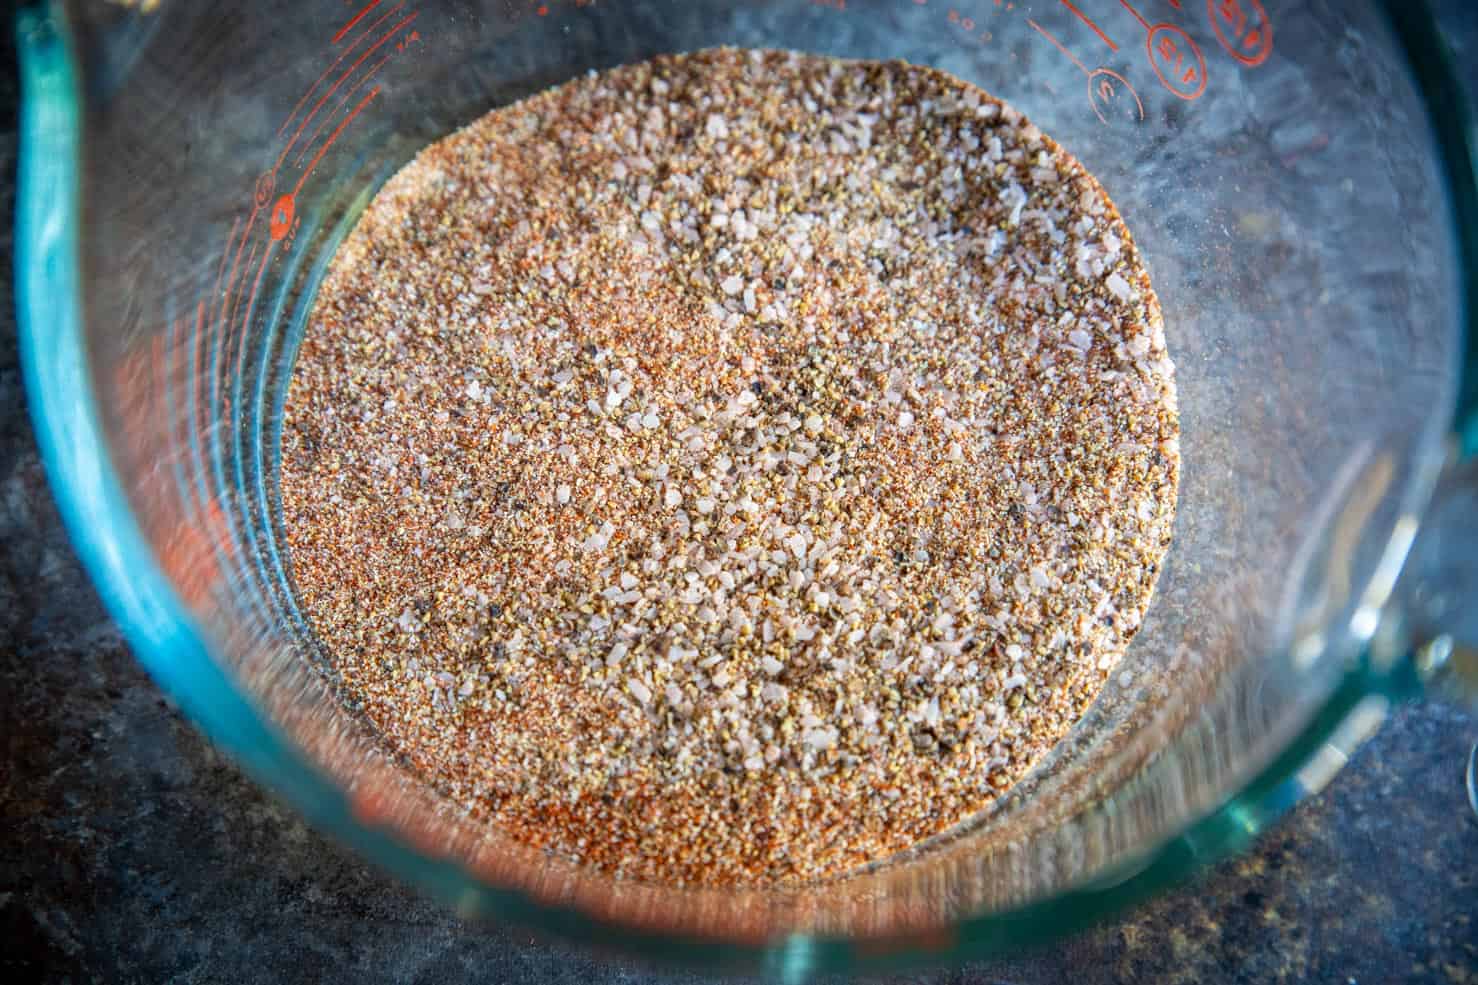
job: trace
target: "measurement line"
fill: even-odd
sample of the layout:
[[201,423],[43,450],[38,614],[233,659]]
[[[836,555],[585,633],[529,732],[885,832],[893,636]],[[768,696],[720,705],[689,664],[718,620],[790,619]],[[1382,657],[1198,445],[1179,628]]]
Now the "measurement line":
[[305,182],[325,154],[348,124],[358,115],[361,110],[379,94],[381,88],[377,85],[349,112],[323,145],[305,170],[301,174],[292,194],[296,198]]
[[192,487],[185,473],[187,438],[187,423],[178,402],[183,384],[184,366],[181,340],[184,330],[185,316],[169,319],[164,349],[163,382],[164,412],[166,416],[171,444],[167,454],[174,472],[177,489],[188,517],[194,517],[195,507]]
[[313,146],[329,121],[334,118],[352,96],[364,86],[393,55],[387,54],[366,71],[357,82],[344,93],[330,112],[324,115],[310,137],[301,147],[294,162],[294,166],[300,165],[308,152]]
[[279,137],[292,123],[317,88],[349,54],[353,52],[361,42],[371,35],[377,27],[403,7],[405,0],[401,0],[385,12],[353,41],[323,72],[305,92],[293,110],[276,133]]
[[[246,307],[241,320],[240,329],[237,333],[236,348],[232,364],[235,368],[231,378],[236,381],[235,403],[240,403],[240,380],[246,358],[246,350],[250,335],[248,329],[259,294],[263,275],[277,245],[276,241],[270,241],[263,253],[254,278]],[[232,397],[228,395],[227,402],[232,404]],[[239,460],[241,450],[237,447],[237,456]],[[240,478],[240,469],[238,461],[237,473]]]
[[220,310],[217,314],[217,319],[225,319],[231,297],[235,287],[239,262],[247,240],[253,227],[255,218],[259,208],[254,201],[253,208],[244,231],[238,243],[236,254],[232,261],[229,274],[225,285]]
[[1065,55],[1088,77],[1092,74],[1086,66],[1066,47],[1053,35],[1032,19],[1027,18],[1027,23]]
[[[231,247],[241,222],[239,213],[234,220],[231,232],[222,256],[215,287],[215,292],[206,302],[216,308],[210,320],[212,327],[223,325],[228,315],[230,281],[222,282],[221,278],[226,268],[226,262],[231,253]],[[210,400],[214,406],[218,393],[218,373],[212,379]],[[245,242],[246,231],[242,231],[241,243]],[[255,206],[255,191],[252,199]],[[232,277],[234,278],[234,267]]]
[[1119,0],[1122,6],[1131,13],[1134,17],[1147,31],[1151,30],[1151,26],[1147,20],[1126,0]]
[[206,318],[204,301],[197,301],[196,328],[191,346],[190,363],[190,378],[187,390],[189,420],[196,429],[186,435],[191,457],[194,461],[195,494],[203,511],[209,499],[204,490],[204,459],[200,449],[200,444],[206,434],[208,421],[204,404],[200,396],[203,374]]
[[380,0],[370,0],[370,2],[342,27],[331,39],[331,44],[338,44],[354,27],[361,20],[375,7],[382,1]]
[[1058,0],[1081,20],[1113,51],[1118,52],[1118,47],[1097,24],[1080,10],[1069,0]]
[[244,363],[246,343],[248,336],[247,325],[254,310],[264,272],[276,243],[269,243],[268,248],[264,251],[251,288],[246,309],[243,315],[240,336],[238,357],[237,362],[238,366]]
[[[235,350],[241,348],[245,337],[244,324],[239,332],[234,325],[236,313],[240,306],[240,291],[234,297],[227,325],[227,329],[222,338],[222,350],[225,355],[225,367],[222,374],[231,377],[238,371],[239,361]],[[246,265],[246,270],[250,270],[260,244],[254,243]]]
[[[238,289],[233,296],[230,312],[222,338],[223,347],[229,352],[229,343],[234,341],[231,337],[236,314],[240,306],[242,291]],[[249,254],[243,273],[245,277],[245,271],[250,269],[260,246],[260,242],[255,242]]]
[[210,298],[212,305],[216,306],[216,318],[222,317],[224,309],[224,297],[221,292],[227,257],[231,254],[231,248],[240,225],[241,219],[239,213],[235,218],[219,264],[214,290]]
[[418,12],[412,12],[393,27],[373,45],[364,51],[360,56],[335,82],[324,94],[299,126],[293,136],[284,147],[273,169],[279,167],[308,124],[332,95],[344,82],[371,54],[390,40],[400,31],[416,19]]
[[236,362],[238,378],[245,361],[247,342],[249,337],[248,324],[253,314],[260,289],[263,274],[277,244],[273,242],[269,242],[261,257],[242,318],[239,334]]

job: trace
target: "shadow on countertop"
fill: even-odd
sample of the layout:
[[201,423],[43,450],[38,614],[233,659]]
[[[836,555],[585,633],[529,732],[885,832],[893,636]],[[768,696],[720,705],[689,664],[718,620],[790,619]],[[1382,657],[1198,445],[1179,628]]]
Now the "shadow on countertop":
[[[52,505],[26,417],[16,348],[10,280],[0,279],[0,739],[0,977],[9,982],[146,982],[515,981],[590,985],[672,980],[541,942],[507,929],[469,926],[326,841],[238,772],[181,718],[132,659],[75,561]],[[1466,807],[1461,770],[1478,721],[1448,708],[1401,708],[1323,793],[1300,805],[1250,851],[1136,911],[1035,955],[908,979],[936,983],[1274,982],[1478,982],[1478,824]],[[8,50],[0,74],[0,211],[13,213],[15,75]],[[1450,0],[1454,18],[1474,23],[1473,10]],[[10,257],[9,221],[0,228],[0,255]]]

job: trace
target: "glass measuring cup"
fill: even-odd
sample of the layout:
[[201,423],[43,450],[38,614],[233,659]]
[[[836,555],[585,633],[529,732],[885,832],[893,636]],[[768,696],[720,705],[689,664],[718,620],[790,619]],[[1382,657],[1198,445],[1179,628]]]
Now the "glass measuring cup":
[[[1272,4],[1241,0],[1034,1],[807,0],[424,3],[323,1],[203,9],[183,2],[30,6],[20,20],[25,93],[18,279],[28,382],[47,465],[78,548],[143,661],[216,740],[345,842],[466,909],[695,965],[755,965],[783,977],[1007,950],[1061,933],[1241,844],[1303,790],[1319,784],[1389,696],[1456,675],[1478,634],[1459,622],[1452,592],[1478,553],[1462,498],[1474,477],[1450,452],[1454,432],[1474,443],[1474,365],[1462,351],[1472,258],[1473,177],[1459,112],[1426,17],[1411,4]],[[277,429],[294,353],[327,261],[377,187],[420,147],[488,110],[586,70],[716,44],[779,47],[935,64],[1014,103],[1086,164],[1121,207],[1154,276],[1179,374],[1185,464],[1175,542],[1147,622],[1105,695],[1048,762],[988,813],[917,854],[816,888],[720,892],[618,882],[521,848],[464,819],[398,766],[340,700],[297,608],[275,500]]]

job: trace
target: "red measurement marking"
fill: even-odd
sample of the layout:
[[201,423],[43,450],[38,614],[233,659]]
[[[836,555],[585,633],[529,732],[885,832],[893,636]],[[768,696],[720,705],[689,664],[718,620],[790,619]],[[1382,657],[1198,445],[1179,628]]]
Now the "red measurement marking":
[[249,335],[247,327],[251,319],[259,293],[262,276],[275,248],[275,243],[269,243],[267,250],[263,252],[251,290],[246,308],[237,337],[238,341],[234,361],[234,366],[242,366],[245,361],[245,352]]
[[236,286],[236,263],[241,262],[241,255],[247,247],[247,239],[251,234],[251,230],[257,227],[257,215],[263,208],[254,203],[247,217],[247,228],[241,230],[241,240],[236,241],[236,257],[231,263],[231,274],[226,280],[226,296],[230,297]]
[[[236,320],[236,314],[240,307],[242,292],[238,290],[233,297],[229,317],[225,325],[226,331],[222,332],[224,342],[229,340],[232,328]],[[260,241],[253,243],[252,247],[247,259],[246,269],[249,270],[261,245]]]
[[313,132],[300,149],[294,161],[295,166],[301,165],[308,152],[315,144],[324,127],[334,118],[353,95],[372,79],[379,70],[393,55],[387,54],[366,71],[357,82],[344,93],[330,112],[323,115]]
[[299,177],[293,192],[293,199],[297,197],[307,179],[312,173],[324,155],[333,144],[345,128],[380,92],[380,87],[376,86],[349,112],[323,145],[308,166]]
[[211,303],[218,306],[216,316],[220,318],[224,314],[225,299],[221,292],[223,279],[226,267],[226,260],[231,251],[231,246],[238,231],[241,219],[239,215],[235,219],[224,250],[222,253],[214,288],[210,297]]
[[259,208],[265,206],[270,199],[275,185],[275,172],[269,171],[263,173],[258,179],[254,189],[254,206]]
[[418,11],[410,14],[401,20],[374,44],[364,51],[324,94],[299,126],[293,136],[284,147],[274,168],[279,168],[303,131],[322,107],[339,87],[367,58],[417,18]]
[[377,27],[403,7],[405,0],[401,0],[385,12],[359,35],[355,39],[324,71],[304,93],[297,104],[277,132],[277,136],[281,136],[296,118],[298,114],[319,86],[347,56],[353,52],[363,40],[372,34]]
[[1082,21],[1113,51],[1118,51],[1118,47],[1096,23],[1088,17],[1069,0],[1058,0]]
[[207,427],[206,408],[204,402],[201,398],[204,382],[203,370],[204,360],[206,313],[206,303],[202,300],[197,302],[196,328],[191,347],[190,371],[195,384],[194,388],[196,397],[193,406],[189,408],[190,418],[197,430],[196,434],[203,437]]
[[1132,14],[1145,30],[1150,30],[1151,26],[1147,20],[1126,0],[1119,0],[1122,6]]
[[250,318],[259,292],[261,282],[264,272],[272,253],[270,245],[263,255],[253,282],[246,313],[244,317],[243,328],[245,324],[245,320]]
[[[170,320],[162,356],[166,361],[159,371],[164,379],[164,393],[167,399],[169,436],[172,443],[170,454],[171,461],[188,446],[188,420],[178,409],[170,395],[180,392],[187,369],[183,355],[181,340],[187,324],[186,316]],[[180,476],[182,487],[182,503],[190,515],[194,513],[194,484]]]
[[1090,70],[1066,47],[1053,35],[1032,19],[1028,18],[1027,23],[1062,52],[1086,75],[1092,76]]
[[183,488],[182,501],[192,515],[201,507],[196,485],[190,473],[190,436],[194,410],[184,402],[187,395],[192,363],[191,348],[186,334],[191,324],[187,313],[177,320],[171,358],[172,383],[176,396],[171,425],[176,441],[171,457],[177,463]]
[[237,245],[236,255],[233,259],[227,279],[222,300],[222,306],[217,316],[218,320],[224,320],[229,302],[234,293],[236,284],[238,265],[245,248],[246,243],[254,226],[255,220],[260,208],[254,205],[248,217],[247,224]]
[[1105,68],[1099,68],[1088,77],[1090,104],[1101,123],[1109,126],[1114,118],[1126,119],[1132,122],[1142,122],[1145,118],[1143,105],[1138,94],[1121,74]]
[[382,0],[370,0],[370,2],[343,26],[331,39],[331,44],[337,44],[372,10],[379,4]]
[[226,257],[231,256],[231,245],[241,224],[241,216],[236,216],[231,225],[231,235],[226,236],[226,247],[220,255],[220,264],[216,269],[216,286],[206,300],[207,306],[216,305],[216,313],[209,324],[219,325],[226,320],[226,308],[231,297],[228,291],[222,291],[222,279],[226,273]]
[[1168,23],[1160,23],[1152,29],[1147,38],[1147,49],[1153,67],[1162,85],[1179,98],[1189,101],[1197,99],[1204,93],[1207,83],[1205,60],[1198,46],[1180,27]]
[[275,204],[269,218],[269,234],[272,241],[279,241],[287,236],[291,229],[295,213],[295,201],[293,195],[283,194]]
[[547,16],[549,12],[548,6],[541,5],[536,11],[537,15],[541,17]]
[[1248,67],[1260,65],[1270,56],[1273,45],[1273,33],[1271,24],[1260,0],[1207,0],[1207,11],[1219,43],[1234,59]]

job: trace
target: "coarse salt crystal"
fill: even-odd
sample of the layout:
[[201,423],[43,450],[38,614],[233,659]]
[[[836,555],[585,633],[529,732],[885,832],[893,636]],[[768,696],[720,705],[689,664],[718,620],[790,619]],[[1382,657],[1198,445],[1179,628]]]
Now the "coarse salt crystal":
[[1121,301],[1128,301],[1131,293],[1129,284],[1119,273],[1113,272],[1105,280],[1105,286]]
[[838,736],[837,730],[829,727],[823,727],[810,730],[804,734],[802,740],[804,744],[812,750],[823,751],[835,746]]
[[737,275],[732,275],[722,281],[720,286],[724,293],[730,296],[738,295],[744,289],[744,282],[742,278]]
[[567,484],[562,484],[556,488],[556,499],[558,503],[562,505],[566,504],[570,501],[572,493],[571,487]]

